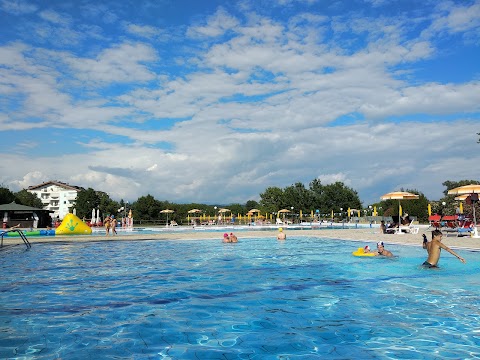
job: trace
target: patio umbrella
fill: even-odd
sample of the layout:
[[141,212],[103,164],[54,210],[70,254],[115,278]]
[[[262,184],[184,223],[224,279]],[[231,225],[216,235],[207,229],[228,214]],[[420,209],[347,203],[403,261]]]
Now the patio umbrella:
[[91,221],[91,225],[94,226],[96,224],[95,209],[92,209]]
[[160,213],[164,213],[167,214],[166,226],[168,226],[169,222],[168,224],[168,215],[169,213],[173,213],[174,211],[175,210],[166,209],[161,211],[160,212]]
[[288,213],[291,211],[287,209],[282,209],[278,211],[279,214],[282,213],[284,214],[283,217],[284,220],[285,218],[285,214]]
[[385,194],[380,197],[383,200],[398,200],[399,212],[399,217],[401,216],[402,210],[400,202],[402,200],[409,200],[418,199],[419,195],[407,192],[403,192],[399,191],[397,192],[392,192]]
[[203,211],[199,209],[192,209],[187,212],[188,214],[187,219],[188,217],[188,222],[190,222],[190,214],[202,213],[201,212]]
[[[480,184],[470,184],[468,185],[467,185],[448,190],[448,194],[451,195],[468,195],[472,198],[472,194],[477,194],[476,196],[477,200],[475,201],[478,201],[478,195],[479,193],[480,195]],[[475,209],[475,204],[473,201],[472,206],[473,210],[474,232],[474,236],[472,236],[476,238],[479,237],[477,227]]]

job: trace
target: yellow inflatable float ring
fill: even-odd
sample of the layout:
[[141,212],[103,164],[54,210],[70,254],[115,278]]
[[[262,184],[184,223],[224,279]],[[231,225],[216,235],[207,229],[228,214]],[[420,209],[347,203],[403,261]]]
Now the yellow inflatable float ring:
[[352,255],[355,256],[366,256],[368,257],[375,256],[375,253],[365,253],[363,247],[361,247],[356,250],[357,251],[352,252]]

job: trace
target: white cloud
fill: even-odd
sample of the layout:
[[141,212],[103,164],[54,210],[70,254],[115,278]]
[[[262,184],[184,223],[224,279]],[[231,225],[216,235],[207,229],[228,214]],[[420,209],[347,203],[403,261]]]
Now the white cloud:
[[69,64],[75,72],[75,76],[79,79],[93,84],[102,83],[129,82],[133,82],[137,81],[142,82],[152,80],[156,77],[144,63],[147,62],[152,62],[158,59],[155,50],[146,44],[138,43],[124,43],[104,50],[94,59],[71,57],[65,58],[65,62]]
[[27,14],[35,12],[38,8],[37,5],[32,4],[31,2],[19,0],[2,0],[0,3],[1,9],[6,12],[12,14],[16,15]]
[[[16,144],[22,151],[2,153],[0,182],[22,188],[53,178],[84,187],[91,187],[131,201],[149,192],[157,198],[182,202],[246,202],[270,186],[285,187],[299,181],[307,183],[318,177],[324,184],[339,181],[357,190],[364,201],[378,200],[381,194],[401,187],[412,186],[437,199],[442,192],[441,181],[477,177],[471,165],[479,162],[476,132],[462,130],[478,128],[479,83],[474,79],[455,84],[439,79],[427,82],[416,77],[418,60],[427,63],[438,52],[436,38],[411,36],[409,27],[416,19],[389,18],[329,17],[312,13],[296,14],[286,21],[249,12],[235,15],[220,7],[210,16],[185,26],[187,39],[168,37],[172,43],[157,44],[161,32],[158,27],[130,18],[119,23],[124,32],[113,40],[108,37],[114,32],[102,22],[78,24],[77,29],[90,29],[87,35],[92,44],[87,50],[66,47],[59,51],[27,43],[14,42],[0,46],[0,121],[3,132],[44,128],[92,129],[88,138],[70,137],[77,149],[67,154],[25,156],[27,145],[37,146],[39,142],[22,139]],[[459,29],[451,8],[441,28]],[[55,28],[56,13],[42,13],[52,25],[45,28],[45,36]],[[109,8],[97,7],[89,13],[93,18],[102,18]],[[434,123],[414,120],[420,114],[438,120]],[[145,42],[139,43],[129,38],[132,34],[143,37]],[[385,121],[391,117],[406,118],[397,124]],[[354,47],[347,43],[358,39]],[[439,121],[449,115],[449,122]]]
[[219,8],[216,13],[206,19],[206,25],[200,25],[192,26],[187,30],[186,35],[193,38],[202,37],[215,37],[223,35],[226,32],[230,30],[234,30],[238,24],[238,20],[225,11],[223,8]]
[[64,15],[66,14],[61,14],[53,10],[44,10],[39,13],[39,16],[43,19],[49,22],[53,23],[57,25],[66,26],[70,25],[70,21],[69,16]]
[[139,25],[130,23],[125,26],[127,32],[141,37],[148,38],[155,38],[161,35],[162,35],[163,32],[159,29],[155,27],[146,25]]

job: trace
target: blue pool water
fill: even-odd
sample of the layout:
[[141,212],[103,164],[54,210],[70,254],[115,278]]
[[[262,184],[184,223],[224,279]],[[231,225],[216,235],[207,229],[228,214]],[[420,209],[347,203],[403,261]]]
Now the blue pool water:
[[16,359],[463,359],[480,357],[480,298],[479,253],[458,250],[467,261],[466,266],[444,251],[438,271],[418,268],[425,259],[425,251],[420,247],[386,246],[399,257],[391,259],[353,257],[350,253],[363,244],[345,241],[293,236],[283,243],[270,238],[242,239],[236,244],[223,244],[216,240],[98,242],[75,244],[36,244],[28,251],[19,246],[0,252],[0,358]]

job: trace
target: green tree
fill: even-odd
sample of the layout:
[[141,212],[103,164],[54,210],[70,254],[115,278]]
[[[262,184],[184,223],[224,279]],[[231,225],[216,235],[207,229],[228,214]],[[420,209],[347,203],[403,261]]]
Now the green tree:
[[228,207],[231,211],[234,216],[237,216],[238,214],[245,215],[246,213],[245,207],[243,205],[236,203],[228,205]]
[[16,202],[23,205],[37,208],[42,209],[44,205],[43,204],[40,198],[35,194],[30,192],[25,189],[22,190],[14,194],[16,199]]
[[267,212],[271,213],[275,212],[279,210],[285,206],[284,193],[282,189],[277,187],[268,187],[264,192],[260,194],[260,207]]
[[114,215],[116,218],[119,212],[120,204],[116,201],[112,200],[108,194],[104,192],[98,191],[97,190],[97,195],[99,199],[99,207],[100,211],[104,218],[107,215]]
[[348,208],[355,208],[359,209],[363,206],[356,191],[346,186],[341,182],[335,182],[335,183],[323,186],[322,192],[319,198],[320,202],[320,209],[321,213],[328,213],[332,210],[335,212],[339,212],[341,207],[345,213]]
[[135,213],[134,217],[138,219],[145,220],[155,220],[159,219],[160,211],[162,210],[160,202],[153,197],[152,195],[148,194],[147,196],[143,196],[137,199],[137,201],[132,204],[132,208],[134,209]]
[[100,204],[100,199],[96,191],[92,188],[88,188],[77,193],[77,197],[75,202],[73,206],[76,210],[77,216],[81,218],[86,217],[84,218],[90,219],[91,217],[92,209],[98,209]]
[[4,187],[0,187],[0,204],[7,204],[15,201],[15,197],[14,193],[9,190],[8,188]]
[[[257,209],[260,207],[258,202],[253,200],[248,200],[245,205],[245,208],[247,212],[252,209],[257,208]],[[259,209],[259,210],[263,210],[261,209]]]
[[299,210],[306,211],[312,210],[314,202],[314,196],[310,190],[306,189],[303,183],[298,182],[291,186],[285,188],[284,193],[284,203],[282,207],[289,208],[293,206],[296,214]]

